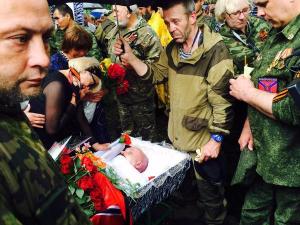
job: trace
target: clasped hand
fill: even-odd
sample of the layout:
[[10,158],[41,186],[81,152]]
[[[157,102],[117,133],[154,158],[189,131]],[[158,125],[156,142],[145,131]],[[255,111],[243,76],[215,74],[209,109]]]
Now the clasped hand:
[[133,54],[132,50],[127,41],[122,38],[118,38],[120,39],[117,39],[114,45],[113,52],[113,54],[120,57],[121,64],[128,68],[129,67],[131,67],[131,64],[134,60],[136,56]]
[[253,82],[248,78],[242,75],[241,75],[236,79],[230,79],[230,95],[231,95],[237,99],[243,101],[247,102],[249,98],[251,90],[253,90],[254,86]]

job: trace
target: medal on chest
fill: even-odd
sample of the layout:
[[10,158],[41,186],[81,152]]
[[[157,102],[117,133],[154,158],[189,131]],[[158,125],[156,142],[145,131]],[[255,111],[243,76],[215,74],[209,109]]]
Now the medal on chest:
[[273,68],[282,69],[285,67],[284,60],[292,54],[293,50],[292,48],[289,48],[282,50],[277,53],[274,59],[270,65],[269,66],[267,70],[268,74]]

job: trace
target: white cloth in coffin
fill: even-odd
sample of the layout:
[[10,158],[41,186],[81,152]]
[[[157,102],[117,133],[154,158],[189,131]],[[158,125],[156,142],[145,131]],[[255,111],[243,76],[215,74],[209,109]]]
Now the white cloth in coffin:
[[[119,154],[111,159],[111,154],[106,153],[101,156],[104,161],[113,168],[120,177],[124,179],[128,179],[132,183],[139,183],[142,187],[149,182],[149,177],[156,177],[166,172],[171,168],[179,163],[188,157],[187,154],[152,143],[148,141],[143,141],[139,139],[131,137],[131,146],[136,147],[142,150],[148,158],[149,161],[147,169],[142,173],[138,171],[129,163],[125,157]],[[115,152],[119,152],[124,149],[125,145],[123,144],[117,144],[114,142],[112,149],[108,151]],[[97,153],[95,154],[99,156],[101,154]],[[109,160],[106,159],[109,158]]]

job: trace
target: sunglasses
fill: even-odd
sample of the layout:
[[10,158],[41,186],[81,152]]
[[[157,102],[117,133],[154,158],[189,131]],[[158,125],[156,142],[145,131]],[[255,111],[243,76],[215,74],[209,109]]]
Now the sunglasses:
[[[76,80],[77,78],[80,82],[80,74],[75,68],[71,67],[69,68],[71,73],[72,73],[72,75],[76,77]],[[94,75],[90,72],[88,71],[86,72],[89,72],[91,77],[92,77],[93,83],[87,86],[90,90],[91,89],[94,88],[97,84],[96,79],[95,81]]]
[[91,75],[93,82],[92,84],[88,85],[89,89],[90,89],[94,88],[97,84],[93,74],[91,72],[90,76]]

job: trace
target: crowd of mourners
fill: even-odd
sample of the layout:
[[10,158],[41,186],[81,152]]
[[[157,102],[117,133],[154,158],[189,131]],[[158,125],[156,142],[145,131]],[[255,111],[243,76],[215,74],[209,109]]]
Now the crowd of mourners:
[[[17,207],[19,201],[9,202],[11,196],[17,197],[11,188],[14,182],[1,182],[11,176],[17,176],[14,172],[8,173],[8,168],[15,168],[9,161],[17,157],[17,153],[30,139],[21,132],[28,132],[24,125],[20,126],[20,137],[26,141],[11,138],[17,133],[9,126],[14,126],[15,116],[11,108],[20,103],[22,112],[26,115],[31,127],[43,144],[37,147],[29,143],[30,148],[49,149],[56,142],[61,142],[70,136],[82,138],[90,137],[89,141],[94,151],[103,151],[124,132],[151,142],[168,141],[175,149],[189,153],[193,162],[180,189],[169,200],[173,208],[168,224],[192,224],[215,225],[219,224],[264,225],[300,224],[300,140],[300,107],[288,90],[289,85],[300,78],[299,55],[296,50],[300,47],[300,2],[296,0],[199,0],[160,1],[161,5],[112,5],[106,13],[94,15],[86,10],[83,27],[74,20],[73,10],[66,4],[56,5],[51,15],[53,30],[47,31],[46,48],[50,55],[50,62],[40,66],[40,71],[47,71],[46,76],[40,80],[41,92],[24,95],[18,85],[22,84],[22,79],[14,86],[4,88],[0,83],[0,193],[0,197],[5,203],[0,208],[0,224],[51,224],[41,222],[38,212],[30,213]],[[53,224],[77,224],[71,217],[80,218],[80,209],[65,211],[65,220],[59,215]],[[9,81],[3,78],[8,70],[1,66],[10,56],[0,49],[0,81],[9,85]],[[40,208],[43,202],[36,197],[32,197],[27,201],[31,208]],[[26,13],[36,13],[44,7],[40,2]],[[35,23],[37,32],[44,32],[40,23]],[[62,204],[67,206],[73,199],[69,196]],[[21,198],[22,207],[26,208],[27,200]],[[160,123],[161,118],[167,121],[168,127]],[[0,25],[0,48],[3,31]],[[82,218],[77,220],[79,224],[86,224]],[[159,133],[164,129],[168,135],[164,136]],[[10,138],[16,144],[11,145]],[[36,156],[30,158],[38,161]],[[110,73],[115,73],[115,78]]]

